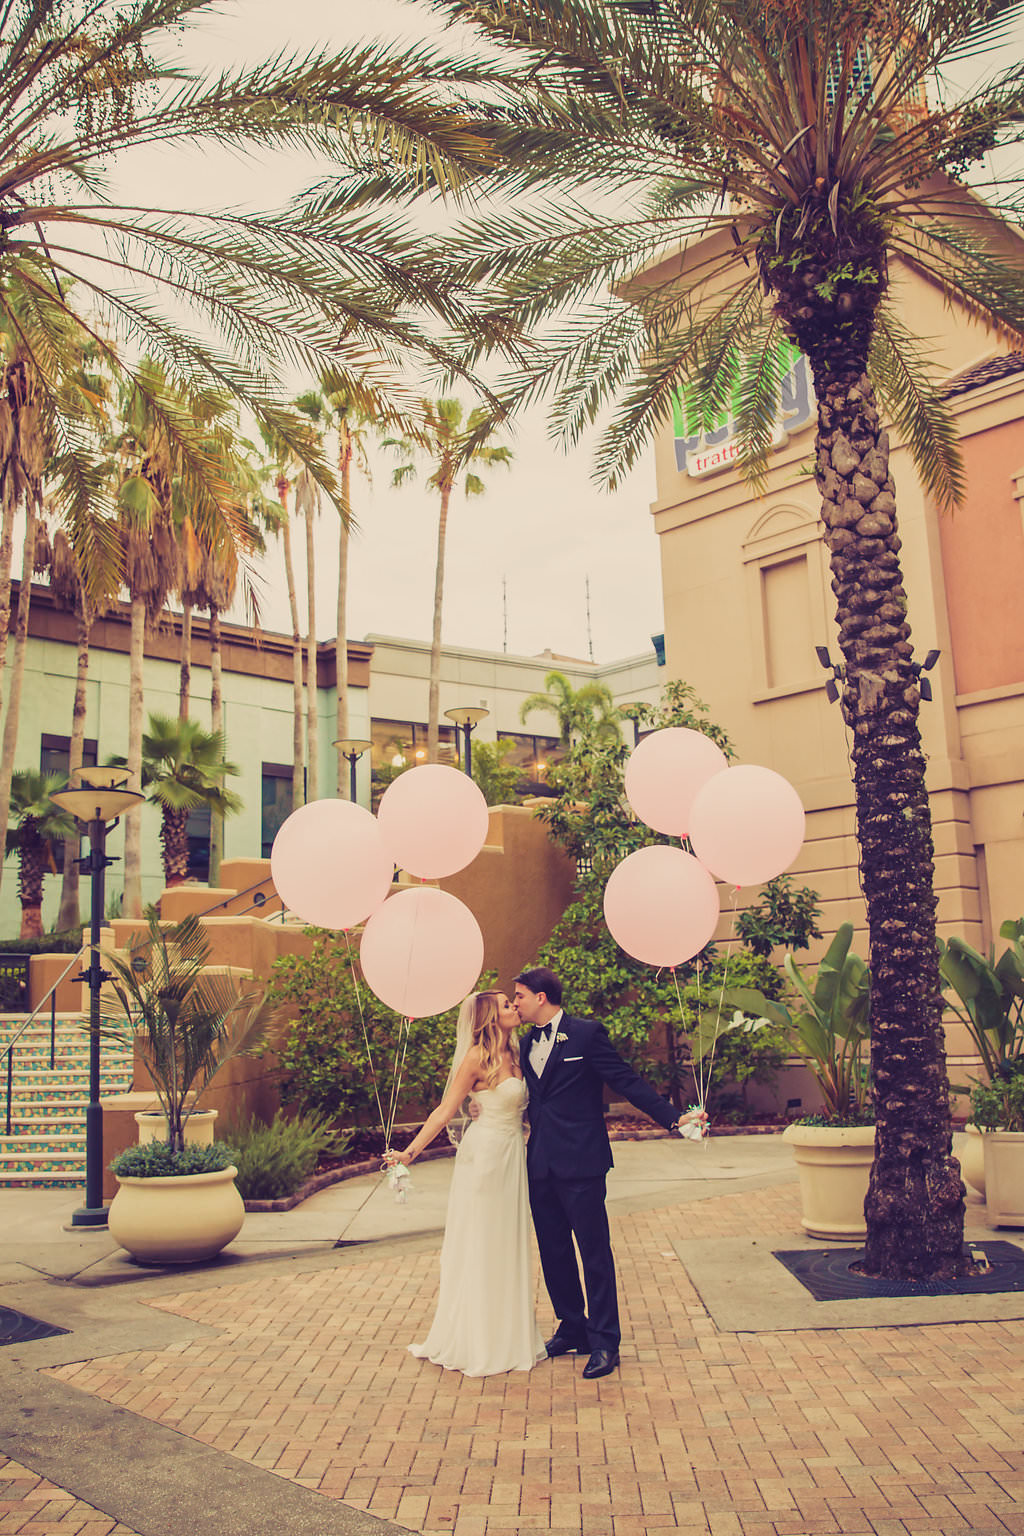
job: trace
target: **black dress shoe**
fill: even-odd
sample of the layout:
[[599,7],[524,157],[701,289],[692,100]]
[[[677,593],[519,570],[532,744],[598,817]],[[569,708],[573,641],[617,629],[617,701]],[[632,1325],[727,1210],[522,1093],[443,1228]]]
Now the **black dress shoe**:
[[584,1353],[589,1349],[589,1344],[586,1340],[578,1341],[570,1335],[563,1335],[559,1330],[547,1341],[545,1346],[548,1357],[553,1358],[570,1353]]
[[595,1379],[609,1374],[619,1366],[619,1355],[617,1351],[601,1350],[594,1350],[582,1372],[583,1379]]

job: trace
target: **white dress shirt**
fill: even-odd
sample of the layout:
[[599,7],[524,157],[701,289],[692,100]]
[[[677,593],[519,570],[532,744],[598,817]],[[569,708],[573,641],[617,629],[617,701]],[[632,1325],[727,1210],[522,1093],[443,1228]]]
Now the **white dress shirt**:
[[530,1047],[529,1062],[534,1072],[540,1077],[553,1046],[555,1038],[563,1017],[563,1010],[559,1009],[550,1021],[550,1030],[547,1039],[533,1040]]

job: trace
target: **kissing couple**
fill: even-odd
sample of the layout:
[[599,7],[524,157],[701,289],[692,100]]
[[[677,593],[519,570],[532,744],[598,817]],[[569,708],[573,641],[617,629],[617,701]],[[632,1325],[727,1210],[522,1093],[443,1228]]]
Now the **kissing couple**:
[[[590,1355],[581,1375],[589,1379],[606,1376],[619,1365],[620,1330],[615,1276],[606,1206],[606,1175],[613,1162],[603,1109],[605,1083],[665,1129],[683,1133],[692,1122],[707,1123],[703,1109],[682,1115],[636,1074],[614,1049],[602,1024],[564,1013],[561,982],[548,968],[525,969],[515,980],[514,1001],[496,989],[471,994],[461,1006],[453,1062],[442,1100],[403,1152],[391,1152],[391,1160],[408,1166],[446,1126],[463,1123],[449,1194],[436,1313],[426,1340],[409,1348],[418,1357],[473,1377],[530,1369],[543,1358],[576,1353]],[[553,1336],[544,1344],[534,1310],[529,1225],[531,1212],[545,1283],[558,1323]],[[520,1025],[533,1026],[519,1040]],[[530,1134],[524,1145],[525,1116]]]

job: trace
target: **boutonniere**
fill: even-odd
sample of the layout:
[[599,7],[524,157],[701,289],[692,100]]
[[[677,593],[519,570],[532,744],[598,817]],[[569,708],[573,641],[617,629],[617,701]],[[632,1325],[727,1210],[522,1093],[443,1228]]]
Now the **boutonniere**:
[[563,1032],[558,1032],[555,1036],[555,1044],[567,1042],[568,1038],[567,1034]]

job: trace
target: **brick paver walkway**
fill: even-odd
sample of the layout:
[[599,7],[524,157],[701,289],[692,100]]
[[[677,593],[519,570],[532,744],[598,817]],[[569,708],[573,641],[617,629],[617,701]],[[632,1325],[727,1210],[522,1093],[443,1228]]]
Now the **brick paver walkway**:
[[[584,1382],[573,1357],[542,1363],[533,1372],[472,1381],[413,1359],[404,1348],[429,1326],[436,1280],[437,1253],[380,1256],[333,1269],[287,1277],[253,1274],[240,1283],[182,1292],[152,1304],[221,1329],[217,1337],[58,1368],[53,1375],[230,1454],[428,1535],[495,1536],[538,1530],[553,1536],[644,1536],[672,1529],[723,1536],[1024,1536],[1024,1447],[1022,1443],[1024,1322],[721,1335],[708,1316],[669,1245],[674,1237],[773,1235],[796,1230],[799,1198],[794,1185],[649,1212],[612,1215],[626,1337],[621,1371],[595,1383]],[[0,1527],[42,1534],[49,1526]]]
[[136,1536],[128,1528],[24,1467],[0,1454],[0,1532],[5,1536]]

